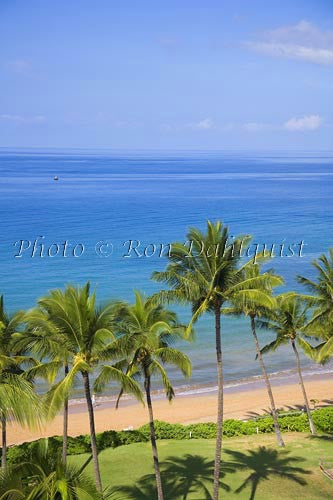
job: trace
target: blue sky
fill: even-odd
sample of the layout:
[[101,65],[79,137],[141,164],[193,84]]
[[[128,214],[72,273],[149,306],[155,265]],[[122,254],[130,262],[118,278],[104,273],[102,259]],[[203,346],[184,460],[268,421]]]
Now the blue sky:
[[59,147],[137,149],[273,149],[327,150],[333,147],[333,5],[332,0],[281,0],[277,1],[243,0],[224,1],[202,0],[134,1],[92,0],[0,0],[0,147]]

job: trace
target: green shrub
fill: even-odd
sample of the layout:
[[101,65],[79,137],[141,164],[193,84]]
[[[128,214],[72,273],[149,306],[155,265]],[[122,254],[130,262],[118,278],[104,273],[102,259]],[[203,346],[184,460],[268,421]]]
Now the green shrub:
[[316,410],[312,413],[313,417],[314,424],[316,427],[318,431],[327,433],[328,434],[333,434],[333,407],[327,407],[329,408],[325,408]]
[[[186,429],[184,425],[178,424],[172,424],[158,420],[154,422],[156,439],[187,439]],[[150,429],[149,424],[145,424],[139,428],[140,433],[148,440],[150,437]]]
[[[112,430],[108,430],[110,431],[105,431],[97,434],[96,438],[97,440],[97,446],[98,450],[103,450],[107,448],[114,448],[120,445],[120,441],[118,437],[119,432]],[[89,441],[89,445],[90,447],[90,443]]]
[[239,420],[229,419],[224,422],[223,429],[223,434],[228,437],[232,437],[246,434],[246,423],[243,422]]
[[11,464],[17,464],[23,462],[28,461],[30,456],[29,447],[30,443],[25,442],[19,445],[14,446],[10,446],[7,451],[7,462]]
[[[156,439],[215,439],[217,430],[216,423],[199,423],[187,425],[173,424],[161,421],[155,421]],[[119,431],[109,430],[97,434],[97,446],[100,451],[106,449],[138,442],[147,442],[150,438],[150,428],[148,423],[136,430],[128,431]],[[271,416],[264,416],[253,420],[245,421],[230,419],[224,420],[223,435],[229,437],[274,432],[273,420]],[[310,432],[306,412],[291,412],[279,416],[279,423],[281,431]],[[327,434],[333,434],[333,407],[328,407],[315,410],[312,414],[314,423],[318,431]],[[7,459],[9,464],[16,464],[30,459],[32,451],[40,440],[9,447],[7,453]],[[91,452],[90,435],[82,435],[75,437],[68,437],[68,455],[73,455]],[[52,454],[56,455],[62,447],[62,436],[49,437],[49,447]]]
[[309,426],[307,416],[304,412],[298,416],[287,416],[279,417],[279,423],[281,431],[286,431],[286,432],[290,431],[299,432],[309,432]]
[[256,427],[258,427],[258,432],[261,433],[267,433],[274,432],[274,426],[273,419],[271,416],[267,416],[267,417],[262,418],[257,421],[255,421]]
[[129,431],[119,431],[118,433],[119,445],[125,445],[133,443],[142,442],[147,442],[149,438],[143,433],[139,430],[131,430]]
[[215,439],[216,437],[217,431],[217,427],[216,423],[208,422],[210,423],[203,423],[191,424],[187,426],[186,425],[187,433],[187,437],[189,438],[191,431],[191,438],[197,439],[201,438],[206,439]]
[[91,452],[90,439],[88,441],[86,435],[80,435],[76,437],[68,437],[68,455],[74,455]]

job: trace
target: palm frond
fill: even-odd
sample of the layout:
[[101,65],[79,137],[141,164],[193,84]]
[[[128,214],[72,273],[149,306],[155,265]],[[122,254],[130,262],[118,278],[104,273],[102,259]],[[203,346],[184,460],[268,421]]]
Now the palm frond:
[[125,373],[121,370],[113,366],[103,365],[97,378],[94,384],[94,390],[98,393],[102,391],[110,381],[114,381],[121,386],[123,392],[125,392],[134,395],[139,401],[143,403],[143,399],[142,392],[138,383],[129,375]]
[[156,356],[164,363],[172,364],[180,369],[184,376],[189,377],[191,376],[192,369],[192,365],[189,357],[180,351],[176,349],[168,347],[163,347],[155,350],[154,355]]

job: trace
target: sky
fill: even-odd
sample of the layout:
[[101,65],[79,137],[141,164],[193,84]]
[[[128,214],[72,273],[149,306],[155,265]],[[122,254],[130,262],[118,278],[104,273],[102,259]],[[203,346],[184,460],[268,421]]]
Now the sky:
[[169,0],[165,1],[129,0],[0,0],[0,147],[19,148],[76,148],[226,150],[230,149],[333,150],[333,0],[327,0]]

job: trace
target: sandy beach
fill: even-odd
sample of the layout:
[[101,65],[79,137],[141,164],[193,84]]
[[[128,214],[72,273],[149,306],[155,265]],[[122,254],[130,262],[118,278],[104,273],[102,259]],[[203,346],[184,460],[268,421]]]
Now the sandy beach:
[[[207,422],[216,420],[216,392],[203,392],[202,394],[177,396],[172,403],[159,397],[154,399],[154,414],[156,419],[177,423]],[[114,409],[114,401],[99,400],[95,409],[96,432],[112,429],[119,430],[130,427],[136,428],[147,422],[147,410],[140,404],[132,400],[124,400],[118,410]],[[225,418],[250,418],[254,413],[259,414],[265,413],[269,406],[267,394],[263,383],[258,381],[235,388],[226,388],[225,393]],[[15,444],[36,439],[56,435],[62,435],[62,415],[60,414],[42,430],[29,430],[14,423],[8,424],[8,444]],[[272,384],[277,408],[285,408],[302,406],[303,402],[299,384],[293,379],[288,383],[281,384],[280,379],[272,380]],[[305,380],[308,398],[319,400],[318,406],[329,404],[333,404],[332,375],[317,375]],[[73,436],[89,433],[88,416],[85,403],[72,404],[70,405],[69,428],[69,434]]]

